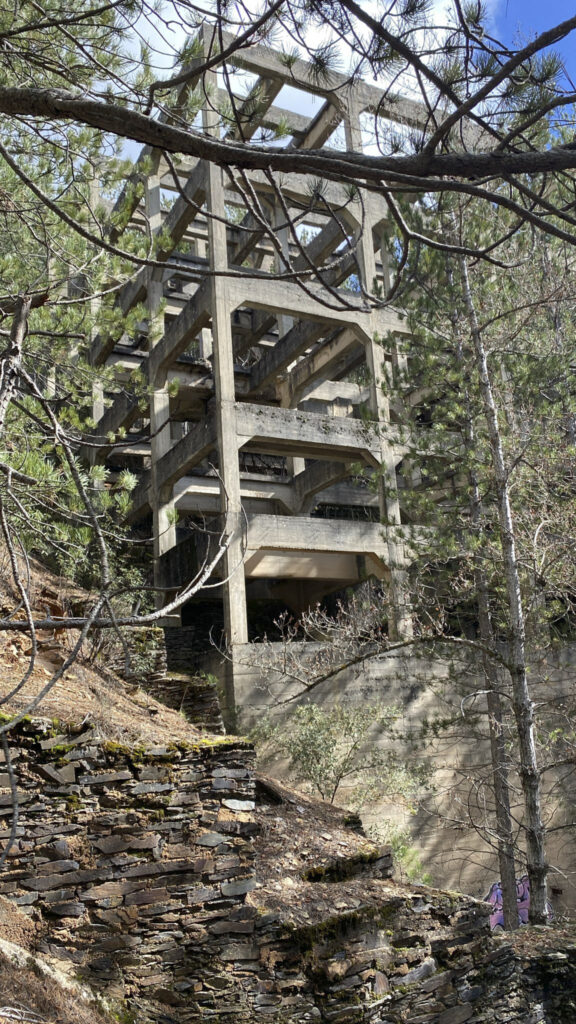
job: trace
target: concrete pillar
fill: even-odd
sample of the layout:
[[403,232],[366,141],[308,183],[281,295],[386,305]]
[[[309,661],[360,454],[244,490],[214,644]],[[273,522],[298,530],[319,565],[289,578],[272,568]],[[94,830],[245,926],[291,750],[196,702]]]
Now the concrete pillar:
[[[387,395],[390,383],[385,365],[383,348],[375,339],[376,330],[366,342],[366,360],[370,376],[370,409],[380,428],[382,469],[379,480],[379,495],[380,515],[387,528],[399,527],[401,521],[393,450],[386,435],[390,421],[389,401]],[[403,544],[388,528],[388,546],[390,578],[391,613],[389,617],[389,631],[392,639],[406,639],[412,635],[413,627],[410,611]],[[357,252],[363,285],[366,291],[373,292],[377,275],[373,238],[373,227],[375,219],[371,214],[372,198],[367,194],[364,199],[367,206],[363,232],[357,243]],[[346,144],[349,149],[362,151],[360,109],[351,99],[345,123]]]
[[[235,645],[248,643],[246,596],[243,562],[245,522],[242,508],[236,422],[234,366],[231,321],[232,306],[227,276],[211,276],[211,297],[215,406],[219,459],[221,510],[226,513],[229,529],[229,545],[224,560],[224,615],[227,640],[233,652]],[[208,214],[209,259],[211,271],[224,271],[228,266],[223,175],[220,168],[210,164],[206,168],[206,202]],[[204,131],[209,134],[218,134],[218,113],[206,105],[202,114]],[[233,701],[235,695],[228,693],[228,702]],[[212,75],[214,88],[216,88],[216,75]]]
[[[171,448],[169,397],[166,381],[166,374],[163,370],[150,382],[151,481],[153,520],[154,585],[161,588],[164,584],[161,568],[161,557],[176,544],[176,518],[172,487],[159,487],[156,480],[156,467],[159,460]],[[150,267],[147,294],[149,349],[154,348],[164,334],[162,270]],[[146,182],[145,206],[149,229],[152,235],[158,234],[162,226],[160,180],[159,172],[160,153],[156,151],[153,156],[153,169]],[[166,594],[158,592],[155,599],[157,608],[161,608],[166,602]]]
[[[199,338],[199,352],[200,358],[207,360],[211,357],[213,350],[212,330],[208,327],[206,327],[201,330]],[[208,245],[203,239],[196,239],[194,243],[194,251],[197,256],[203,258],[208,258]]]
[[[283,255],[287,258],[286,270],[288,266],[289,246],[290,237],[289,228],[285,225],[286,215],[278,204],[275,208],[275,228],[276,236],[280,243]],[[288,474],[293,478],[305,469],[305,459],[298,457],[288,457],[286,461]],[[277,318],[279,338],[284,337],[293,326],[295,320],[291,317],[280,313]],[[280,395],[282,407],[296,408],[299,401],[288,394],[288,389],[282,387]]]

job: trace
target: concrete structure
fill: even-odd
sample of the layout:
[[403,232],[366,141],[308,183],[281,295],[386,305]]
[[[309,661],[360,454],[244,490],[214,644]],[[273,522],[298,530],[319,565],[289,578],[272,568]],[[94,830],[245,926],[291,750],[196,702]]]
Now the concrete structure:
[[[116,366],[117,390],[96,401],[97,434],[117,444],[97,450],[115,472],[128,467],[139,474],[131,512],[134,522],[149,523],[154,536],[155,582],[160,589],[180,586],[203,561],[211,531],[219,531],[226,512],[230,542],[213,589],[198,598],[218,622],[220,601],[226,641],[233,655],[257,633],[257,616],[287,607],[295,614],[331,593],[373,576],[388,582],[392,598],[391,634],[404,636],[411,629],[403,584],[407,555],[398,495],[397,468],[403,457],[401,401],[395,399],[396,379],[403,368],[409,334],[399,314],[373,297],[387,291],[387,215],[380,202],[368,194],[351,196],[336,184],[260,173],[236,174],[187,158],[170,165],[159,152],[146,149],[116,208],[123,222],[150,233],[156,265],[144,268],[118,293],[117,306],[125,314],[141,303],[147,309],[135,337],[97,337],[92,344],[92,362]],[[174,104],[189,104],[196,88],[204,100],[197,118],[206,133],[248,140],[281,130],[288,133],[278,144],[294,147],[363,146],[363,117],[377,110],[381,118],[413,125],[420,112],[411,102],[384,100],[378,89],[335,74],[322,83],[305,61],[286,61],[266,47],[254,46],[234,53],[235,74],[241,78],[232,118],[217,112],[222,96],[220,73],[213,69],[200,83],[191,80]],[[147,383],[148,395],[138,394],[129,375],[137,368]],[[183,609],[183,622],[190,622],[196,610]],[[232,671],[228,703],[235,703]],[[205,53],[212,41],[204,34]]]

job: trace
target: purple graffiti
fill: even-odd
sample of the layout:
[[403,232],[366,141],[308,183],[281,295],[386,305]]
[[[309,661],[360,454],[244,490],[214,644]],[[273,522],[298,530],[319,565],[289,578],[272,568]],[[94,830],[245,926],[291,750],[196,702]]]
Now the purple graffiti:
[[[528,874],[516,880],[516,887],[519,924],[528,924],[530,904],[530,891]],[[504,927],[503,902],[501,884],[498,880],[491,887],[485,901],[491,903],[494,909],[490,916],[490,928]],[[547,901],[546,907],[549,922],[553,917],[553,911],[551,906]]]

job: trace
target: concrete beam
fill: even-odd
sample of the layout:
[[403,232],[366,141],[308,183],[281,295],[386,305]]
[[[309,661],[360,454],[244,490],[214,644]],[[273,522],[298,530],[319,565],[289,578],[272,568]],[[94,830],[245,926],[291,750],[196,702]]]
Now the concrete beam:
[[359,508],[377,508],[379,503],[377,493],[369,487],[362,487],[351,482],[339,482],[328,487],[318,495],[318,503],[322,504],[348,506],[356,506]]
[[[181,511],[219,511],[220,495],[220,481],[214,477],[200,477],[184,476],[174,486],[174,497],[177,508]],[[289,483],[280,483],[272,479],[253,480],[241,477],[241,495],[243,503],[252,502],[267,502],[280,504],[287,515],[293,511],[293,486]]]
[[274,313],[274,319],[280,312],[286,316],[313,321],[344,324],[353,320],[357,327],[362,330],[370,337],[376,328],[373,324],[371,311],[367,310],[362,300],[351,293],[343,291],[340,295],[326,297],[325,290],[316,285],[308,285],[305,292],[298,283],[276,279],[267,274],[257,274],[253,272],[245,279],[234,279],[231,283],[231,295],[233,308],[244,306],[254,309],[264,310]]
[[344,400],[352,406],[358,406],[368,402],[369,392],[367,387],[347,381],[340,381],[325,380],[318,382],[313,380],[308,387],[302,389],[302,400],[315,400],[328,403],[333,403]]
[[177,198],[164,220],[162,226],[164,231],[169,232],[172,242],[170,249],[163,250],[158,254],[158,259],[167,258],[169,254],[178,244],[189,225],[199,213],[206,196],[206,172],[204,162],[199,162],[192,172],[183,189],[183,194]]
[[294,477],[293,485],[295,505],[298,510],[303,509],[310,501],[313,496],[347,477],[350,471],[348,462],[324,461],[317,460]]
[[211,319],[210,305],[211,285],[211,278],[203,282],[180,314],[165,332],[164,336],[153,349],[148,359],[149,371],[149,379],[153,380],[159,372],[165,371],[187,347],[193,339],[197,336],[201,329],[209,324]]
[[370,465],[379,466],[381,453],[381,440],[377,431],[360,421],[339,417],[324,416],[292,409],[236,403],[236,430],[240,447],[248,447],[259,452],[265,453],[347,461],[361,458]]
[[[306,247],[306,257],[315,266],[320,266],[330,257],[335,258],[337,249],[346,238],[345,228],[335,218],[331,218],[315,236]],[[299,256],[293,263],[296,270],[305,270],[307,265],[303,256]],[[346,222],[349,217],[342,217]]]
[[[258,193],[264,194],[269,193],[272,198],[280,192],[288,203],[300,210],[306,210],[317,205],[313,192],[313,185],[309,176],[298,174],[287,175],[272,172],[270,176],[261,171],[250,171],[250,182]],[[348,201],[348,195],[344,187],[340,184],[324,180],[322,184],[322,195],[327,204],[337,207],[341,206]]]
[[274,580],[301,579],[305,580],[318,579],[332,582],[337,581],[343,585],[350,585],[358,582],[365,577],[363,559],[351,553],[342,553],[308,552],[289,550],[271,550],[262,549],[248,554],[244,566],[246,579],[266,578]]
[[252,368],[249,390],[249,394],[257,395],[266,385],[273,383],[280,374],[305,351],[318,341],[327,332],[324,324],[304,322],[299,321],[279,340],[274,347],[267,350],[262,350],[260,359]]
[[[121,428],[129,429],[132,425],[142,414],[138,400],[135,396],[123,391],[115,397],[113,404],[106,411],[96,427],[97,442],[103,445],[107,439],[108,434],[116,435]],[[110,451],[112,446],[96,449],[96,460],[104,458]],[[81,447],[79,454],[81,458],[86,458],[91,446],[88,444]]]
[[[282,61],[280,54],[260,45],[254,45],[237,51],[234,55],[234,64],[258,75],[264,74],[277,77],[285,84],[292,85],[296,83],[306,91],[330,99],[336,89],[346,94],[350,91],[350,77],[332,70],[324,81],[320,81],[312,64],[299,58],[289,64]],[[423,128],[429,124],[429,114],[424,105],[403,98],[393,93],[386,94],[379,88],[360,81],[355,87],[358,96],[360,109],[375,112],[382,117],[389,118],[397,123],[405,123]],[[224,32],[223,46],[231,45],[235,38],[232,33]]]
[[289,134],[293,136],[298,136],[306,132],[312,119],[306,116],[288,109],[272,105],[265,113],[261,120],[262,126],[273,130],[277,129],[281,125],[285,125]]
[[[227,138],[239,139],[245,141],[251,139],[262,123],[262,118],[282,88],[282,82],[277,78],[262,76],[256,82],[247,95],[242,101],[236,111],[236,122],[226,134]],[[226,99],[229,103],[229,95]]]
[[347,328],[339,332],[335,332],[311,352],[303,357],[289,373],[288,386],[291,395],[300,397],[300,392],[302,388],[319,379],[332,379],[335,367],[347,358],[353,362],[364,359],[364,349],[359,339],[353,330]]
[[327,101],[310,122],[305,131],[295,140],[297,148],[316,149],[321,148],[330,137],[343,119],[343,114],[335,104],[336,96]]
[[330,520],[308,517],[296,517],[261,515],[248,515],[247,560],[253,553],[262,549],[286,551],[321,552],[348,554],[372,554],[385,560],[388,552],[385,527],[378,523]]
[[[148,145],[144,145],[140,152],[133,172],[126,182],[112,209],[112,214],[122,214],[121,227],[113,225],[111,216],[110,239],[113,243],[117,241],[129,220],[134,214],[142,200],[141,188],[145,181],[145,176],[142,171],[142,167],[157,156],[157,150]],[[158,118],[159,122],[168,123],[173,122],[178,115],[178,105],[187,94],[195,89],[199,76],[189,78],[176,92],[176,95],[172,94],[171,111],[161,111]],[[192,69],[192,65],[188,65],[183,71]]]
[[231,263],[240,267],[263,237],[265,232],[260,222],[253,214],[249,212],[242,221],[240,226],[241,230],[236,229],[235,234],[238,239],[237,244],[233,247]]
[[[307,248],[307,258],[303,255],[298,256],[293,263],[294,270],[303,272],[310,269],[310,264],[316,266],[324,260],[327,255],[337,247],[345,236],[335,220],[330,220],[313,240]],[[266,334],[275,328],[277,321],[277,312],[272,313],[262,310],[252,314],[251,331],[236,344],[235,353],[236,357],[242,355],[248,348],[252,347]],[[339,284],[348,277],[354,268],[354,256],[350,253],[339,261],[337,265],[324,272],[321,276],[326,285],[336,289]],[[300,291],[300,301],[308,304],[300,307],[300,312],[309,308],[309,292],[315,289],[321,295],[324,289],[315,281],[309,278],[306,292],[299,284],[291,285]],[[337,297],[327,297],[328,306],[324,308],[324,312],[337,302]],[[262,274],[262,280],[275,280],[268,274]],[[320,322],[323,322],[330,317],[321,316]],[[343,297],[345,302],[350,293],[346,292]],[[291,282],[275,282],[280,285],[284,283],[291,284]]]
[[[200,462],[214,448],[216,440],[216,429],[212,416],[198,424],[169,450],[157,463],[156,472],[156,488],[171,486],[189,470]],[[137,487],[133,493],[130,514],[132,520],[140,518],[152,504],[150,497],[151,475],[148,471],[143,474]]]
[[197,464],[214,448],[216,433],[213,415],[209,417],[197,424],[166,453],[158,462],[158,486],[171,486]]
[[[318,326],[300,321],[268,351],[262,353],[260,360],[253,366],[248,394],[254,394],[270,383],[323,336],[328,333],[324,324]],[[332,333],[325,343],[326,349],[321,359],[314,353],[309,358],[311,362],[309,368],[299,364],[291,372],[291,388],[294,394],[307,380],[311,382],[323,374],[329,376],[325,363],[333,364],[336,351],[334,344],[338,346],[338,358],[340,358],[340,348],[360,345],[360,338],[352,331],[348,330],[337,334]],[[375,325],[374,332],[382,335],[388,332],[407,333],[406,325],[394,310],[384,309],[374,314]],[[343,322],[349,323],[352,316],[347,316]],[[354,324],[358,323],[357,315],[353,315]]]

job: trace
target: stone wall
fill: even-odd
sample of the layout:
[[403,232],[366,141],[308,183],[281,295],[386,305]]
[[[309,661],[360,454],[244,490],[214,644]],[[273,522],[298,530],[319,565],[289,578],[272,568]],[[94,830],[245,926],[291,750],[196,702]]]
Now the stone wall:
[[[255,885],[251,836],[255,830],[251,747],[238,739],[213,739],[189,744],[128,749],[117,743],[100,741],[91,729],[59,734],[50,723],[36,720],[20,725],[13,754],[18,786],[20,810],[15,843],[9,853],[7,869],[0,876],[0,891],[30,915],[38,925],[38,949],[66,966],[97,989],[114,998],[161,1003],[210,990],[208,965],[221,945],[220,931],[206,926],[204,918],[225,916],[232,923],[241,912],[245,894]],[[8,774],[0,775],[0,813],[5,817],[1,844],[8,843],[11,817]],[[207,1000],[218,1003],[218,991]]]
[[[35,947],[112,999],[121,1000],[138,1024],[231,1024],[328,1022],[338,1024],[573,1024],[576,987],[576,950],[523,959],[490,937],[487,906],[457,894],[391,882],[391,855],[350,831],[340,811],[310,802],[300,805],[295,794],[284,799],[273,784],[254,787],[250,746],[233,737],[143,749],[102,741],[89,729],[60,731],[51,722],[24,721],[16,731],[14,755],[21,809],[7,868],[0,876],[0,892],[17,904],[37,928]],[[1,843],[9,841],[9,778],[0,775]],[[322,842],[333,852],[322,855]]]

